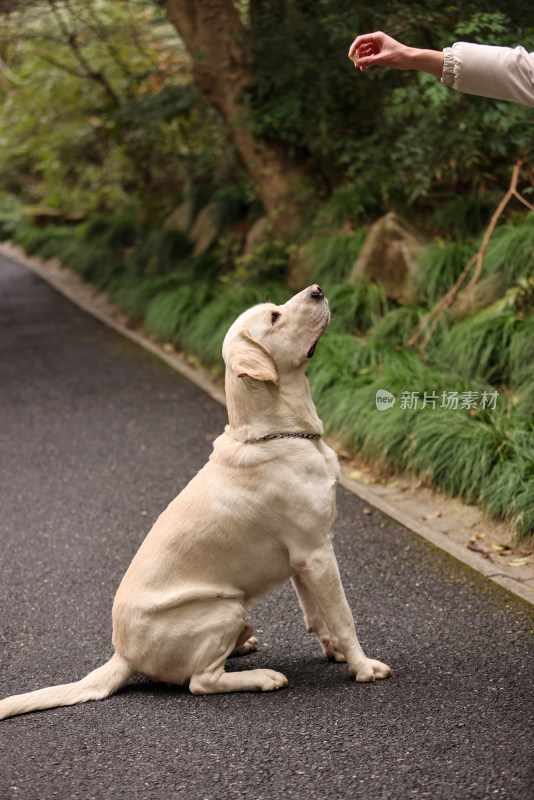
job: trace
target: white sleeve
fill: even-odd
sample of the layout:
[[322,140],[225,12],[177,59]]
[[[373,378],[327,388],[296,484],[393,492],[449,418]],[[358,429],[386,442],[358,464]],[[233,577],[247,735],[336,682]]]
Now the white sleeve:
[[444,84],[464,93],[517,102],[534,108],[534,53],[529,53],[522,47],[513,48],[457,42],[444,49],[444,66],[441,80]]

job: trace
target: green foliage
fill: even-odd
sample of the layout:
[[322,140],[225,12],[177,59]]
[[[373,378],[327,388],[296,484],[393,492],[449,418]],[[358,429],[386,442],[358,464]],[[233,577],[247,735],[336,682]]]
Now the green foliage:
[[486,480],[481,492],[481,498],[489,513],[505,518],[520,537],[534,533],[534,428],[531,415],[530,422],[522,427],[513,427],[509,430],[505,446],[498,454],[497,464]]
[[[268,232],[251,253],[242,251],[246,233],[263,212],[251,176],[245,176],[223,121],[195,89],[183,47],[159,4],[73,0],[60,8],[65,30],[59,25],[57,13],[43,14],[39,5],[20,7],[3,20],[8,33],[2,55],[17,81],[0,83],[0,239],[10,237],[36,256],[57,258],[110,295],[128,316],[144,324],[149,333],[193,354],[221,373],[221,343],[229,325],[241,311],[265,299],[283,303],[291,293],[287,281],[320,282],[331,300],[332,322],[307,370],[314,395],[328,430],[341,442],[386,469],[410,470],[430,483],[506,517],[521,535],[534,531],[533,411],[534,405],[534,217],[511,210],[494,233],[485,254],[481,279],[499,273],[505,293],[492,307],[460,322],[446,315],[434,333],[425,360],[405,345],[423,315],[452,285],[480,243],[483,230],[509,182],[511,166],[522,153],[534,160],[531,111],[518,105],[464,96],[448,89],[429,75],[374,68],[362,75],[345,56],[356,31],[395,30],[408,45],[439,48],[461,39],[534,48],[534,16],[522,4],[501,0],[489,14],[480,0],[443,4],[430,0],[415,5],[392,0],[365,7],[343,0],[303,3],[298,0],[264,0],[250,5],[250,39],[256,58],[253,83],[245,90],[254,135],[287,152],[313,176],[319,210],[313,222],[290,236]],[[437,237],[423,254],[416,292],[418,305],[389,308],[381,286],[365,281],[353,287],[345,283],[365,239],[364,227],[390,208],[404,213],[408,212]],[[189,200],[193,218],[210,202],[221,238],[211,252],[195,256],[186,234],[165,228],[162,221],[182,201]],[[500,388],[498,410],[403,409],[399,401],[404,392],[489,391]],[[81,213],[89,219],[82,226],[38,229],[19,216],[21,202]],[[394,408],[379,414],[374,405],[377,389],[387,389],[398,397]],[[520,188],[532,201],[532,192],[522,175]],[[74,41],[91,69],[85,69],[75,52]]]
[[400,346],[406,343],[416,328],[423,314],[424,309],[414,306],[401,306],[390,311],[379,321],[375,325],[369,334],[370,340],[377,343],[386,342],[392,345],[396,345]]
[[124,312],[131,319],[138,322],[144,320],[151,301],[158,295],[174,292],[181,283],[176,277],[172,275],[161,277],[142,278],[123,274],[120,281],[116,282],[110,289],[110,297]]
[[[347,279],[354,263],[358,256],[366,235],[362,229],[353,233],[337,232],[333,233],[329,230],[321,230],[320,220],[317,232],[313,233],[308,243],[305,247],[303,256],[301,260],[305,262],[305,271],[311,281],[322,283],[341,283]],[[325,215],[321,215],[323,220]]]
[[331,326],[334,330],[345,331],[351,333],[364,332],[373,326],[387,310],[387,300],[383,288],[377,284],[364,280],[355,285],[340,284],[329,286],[329,301],[332,314]]
[[20,204],[16,198],[11,195],[0,195],[0,241],[4,241],[13,237],[20,225]]
[[452,237],[456,241],[475,236],[486,226],[490,219],[493,211],[500,199],[495,192],[486,192],[483,197],[460,194],[447,201],[443,205],[436,208],[432,216],[432,222],[439,230]]
[[182,284],[178,290],[159,292],[148,304],[145,313],[145,324],[148,331],[160,339],[181,346],[184,333],[193,323],[204,307],[211,301],[213,294],[208,284],[202,283],[198,284]]
[[518,279],[534,272],[534,212],[518,218],[515,223],[499,226],[495,231],[488,246],[483,263],[484,274],[494,274],[498,272],[504,277],[507,287],[517,283]]
[[253,250],[238,257],[235,261],[235,273],[228,276],[230,282],[237,280],[239,285],[248,284],[257,285],[263,282],[279,281],[283,284],[287,277],[290,257],[295,250],[295,245],[287,242],[285,238],[277,236],[264,236]]
[[98,243],[101,247],[116,251],[120,251],[126,248],[133,247],[136,242],[138,231],[138,226],[133,210],[131,212],[113,216],[94,216],[81,226],[80,232],[82,239],[90,244]]
[[155,228],[150,230],[144,235],[139,237],[139,243],[130,259],[131,268],[139,275],[167,275],[173,272],[178,268],[178,264],[191,255],[191,247],[186,236],[180,230]]
[[356,31],[377,30],[402,31],[401,39],[409,45],[439,49],[469,34],[470,40],[514,46],[520,42],[529,50],[534,49],[532,17],[507,2],[499,4],[493,13],[482,12],[479,2],[441,4],[428,0],[415,7],[399,2],[375,3],[372,10],[347,1],[327,0],[319,4],[304,4],[295,0],[264,0],[252,18],[252,33],[257,60],[254,83],[247,89],[256,136],[281,140],[298,150],[305,149],[313,161],[316,173],[328,191],[342,183],[358,198],[360,215],[370,208],[376,216],[377,204],[401,209],[408,203],[433,210],[458,195],[479,198],[470,201],[471,209],[448,209],[460,219],[454,226],[475,234],[478,223],[483,223],[487,204],[482,191],[496,181],[506,184],[509,167],[521,152],[533,155],[530,115],[528,108],[481,98],[474,99],[452,91],[427,74],[374,68],[361,75],[347,59],[347,51]]
[[184,187],[204,180],[225,182],[229,172],[236,176],[241,173],[226,129],[217,113],[205,103],[191,81],[183,48],[174,28],[166,21],[163,10],[150,1],[101,3],[96,0],[74,0],[45,15],[39,6],[23,6],[5,18],[6,45],[2,56],[16,76],[13,82],[0,85],[2,124],[0,132],[0,189],[17,194],[24,202],[84,213],[113,212],[140,199],[148,212],[169,202],[168,194],[180,194]]
[[428,303],[435,303],[453,286],[469,260],[476,253],[476,248],[471,244],[462,240],[446,241],[439,239],[426,246],[419,260],[419,268],[414,288],[416,295]]
[[[505,385],[510,383],[510,352],[512,348],[516,354],[526,350],[523,328],[527,327],[532,331],[532,325],[518,318],[514,311],[509,309],[499,310],[491,307],[476,314],[472,317],[453,326],[443,340],[435,356],[465,378],[480,378],[494,385]],[[518,336],[521,343],[515,341]],[[517,366],[517,354],[515,360]]]
[[410,462],[412,469],[427,479],[431,487],[441,489],[470,503],[474,502],[479,498],[482,487],[492,472],[496,462],[498,450],[502,440],[499,433],[491,423],[465,415],[460,415],[458,420],[451,416],[452,411],[436,410],[426,414],[420,414],[414,427]]

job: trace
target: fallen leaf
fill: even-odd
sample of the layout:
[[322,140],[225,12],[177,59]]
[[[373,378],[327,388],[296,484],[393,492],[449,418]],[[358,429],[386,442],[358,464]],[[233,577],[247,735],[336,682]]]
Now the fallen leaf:
[[484,549],[478,546],[474,543],[470,541],[466,542],[466,547],[472,551],[480,553],[484,558],[488,558],[491,551],[486,549]]
[[505,551],[511,549],[506,546],[500,545],[495,543],[491,543],[491,547],[495,550],[500,552]]
[[356,479],[361,477],[363,473],[362,472],[361,470],[355,470],[357,471],[350,472],[348,475],[349,478]]
[[530,554],[534,553],[534,550],[529,550],[521,549],[520,552],[527,556],[532,555]]
[[363,510],[363,513],[367,515],[368,515],[372,514],[372,510],[369,508],[365,507]]
[[525,566],[529,563],[527,558],[518,558],[508,562],[508,566],[513,567],[520,567]]
[[399,485],[400,481],[396,480],[398,481],[394,481],[388,484],[386,484],[386,488],[394,488]]
[[423,517],[423,519],[428,520],[435,519],[441,517],[442,513],[440,510],[436,510],[433,514],[427,515]]

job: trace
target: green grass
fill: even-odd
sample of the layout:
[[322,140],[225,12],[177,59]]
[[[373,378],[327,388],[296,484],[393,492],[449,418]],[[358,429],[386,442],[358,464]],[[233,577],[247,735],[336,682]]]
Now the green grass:
[[331,285],[343,282],[347,279],[354,263],[358,256],[365,239],[365,232],[360,230],[353,233],[320,233],[313,235],[304,250],[307,266],[306,271],[310,282],[327,283]]
[[184,332],[191,328],[194,321],[214,296],[208,284],[185,284],[171,291],[167,290],[156,294],[147,305],[144,320],[147,330],[161,340],[171,342],[181,347]]
[[381,317],[385,314],[388,308],[387,298],[381,285],[364,280],[355,285],[343,284],[329,285],[328,296],[332,317],[331,326],[335,331],[355,333],[363,333],[376,324]]
[[534,533],[534,424],[531,417],[530,422],[522,426],[510,426],[506,448],[500,452],[498,462],[482,488],[480,498],[489,513],[507,520],[519,537]]
[[523,217],[515,224],[507,224],[497,227],[486,250],[483,263],[483,274],[489,275],[499,272],[505,280],[506,287],[514,285],[522,277],[526,276],[534,271],[534,212],[530,212]]
[[414,427],[411,458],[411,468],[418,474],[427,479],[430,486],[435,489],[441,489],[472,504],[479,498],[482,488],[495,466],[498,449],[502,442],[499,433],[491,423],[457,412],[438,409],[419,416]]
[[448,290],[452,288],[466,265],[477,249],[473,244],[463,241],[450,241],[438,240],[425,247],[419,259],[418,268],[414,282],[414,291],[416,295],[423,302],[433,304],[439,300]]
[[490,307],[461,322],[454,325],[442,341],[434,356],[464,378],[478,378],[495,385],[509,384],[513,367],[511,360],[511,350],[515,350],[514,362],[516,370],[521,368],[521,352],[528,350],[528,338],[523,333],[523,328],[532,329],[532,322],[528,325],[518,317],[513,309],[496,310]]
[[138,235],[138,244],[130,258],[131,267],[136,274],[143,275],[167,275],[176,271],[179,264],[191,256],[191,247],[184,233],[178,230],[161,228],[148,231],[145,235]]

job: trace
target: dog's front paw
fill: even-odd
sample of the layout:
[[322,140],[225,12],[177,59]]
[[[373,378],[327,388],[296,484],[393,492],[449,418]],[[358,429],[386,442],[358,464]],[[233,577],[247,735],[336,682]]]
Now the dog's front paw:
[[371,665],[376,679],[383,679],[393,677],[392,669],[387,665],[377,660],[369,659],[369,662]]
[[379,661],[372,659],[367,659],[364,663],[358,666],[356,670],[351,670],[357,682],[373,682],[378,679],[388,678],[392,676],[392,671],[387,665]]

